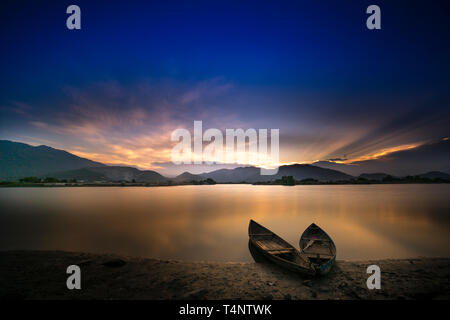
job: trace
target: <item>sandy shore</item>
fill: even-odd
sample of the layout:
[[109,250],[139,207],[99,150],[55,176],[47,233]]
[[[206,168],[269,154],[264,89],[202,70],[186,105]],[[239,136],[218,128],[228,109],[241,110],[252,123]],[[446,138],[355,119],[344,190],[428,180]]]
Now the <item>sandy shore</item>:
[[[450,299],[450,258],[423,258],[392,260],[364,261],[338,261],[329,275],[319,278],[306,278],[279,268],[269,263],[235,263],[170,261],[108,255],[47,251],[0,251],[0,298],[17,299]],[[82,290],[67,290],[66,285],[66,267],[73,264],[80,266],[82,275]],[[381,267],[381,290],[368,290],[366,286],[366,267],[372,263]]]

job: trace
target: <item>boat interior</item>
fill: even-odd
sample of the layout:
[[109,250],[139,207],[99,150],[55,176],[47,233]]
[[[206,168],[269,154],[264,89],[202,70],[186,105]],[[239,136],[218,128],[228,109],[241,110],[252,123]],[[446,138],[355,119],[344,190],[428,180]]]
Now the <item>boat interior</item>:
[[330,240],[325,239],[309,238],[303,238],[303,240],[309,241],[306,245],[302,250],[313,264],[322,264],[328,261],[333,258],[334,254]]
[[268,253],[279,257],[285,260],[291,261],[297,263],[305,262],[299,257],[297,250],[295,248],[291,247],[278,237],[272,234],[259,234],[257,235],[252,235],[252,239],[255,245],[259,247]]

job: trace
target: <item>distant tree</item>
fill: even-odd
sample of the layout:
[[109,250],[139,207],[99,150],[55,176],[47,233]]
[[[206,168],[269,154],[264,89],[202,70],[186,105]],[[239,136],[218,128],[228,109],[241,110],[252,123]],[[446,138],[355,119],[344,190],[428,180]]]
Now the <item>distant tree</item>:
[[55,178],[51,177],[46,177],[48,178],[45,178],[43,182],[46,183],[55,183],[59,182],[59,180]]
[[282,184],[284,185],[288,185],[292,186],[295,185],[295,181],[293,177],[294,176],[283,176],[282,179]]
[[305,178],[307,179],[303,179],[299,182],[302,184],[317,184],[319,181],[315,179],[311,178]]
[[400,180],[390,175],[388,175],[382,179],[382,182],[386,182],[384,183],[389,182],[387,183],[396,181]]
[[370,182],[371,181],[363,177],[359,177],[355,180],[353,180],[354,183],[359,184],[369,184]]
[[211,178],[208,178],[205,180],[206,184],[212,185],[216,184],[216,181]]
[[20,182],[31,183],[37,183],[41,182],[41,179],[38,178],[33,176],[28,176],[30,177],[25,177],[19,180]]

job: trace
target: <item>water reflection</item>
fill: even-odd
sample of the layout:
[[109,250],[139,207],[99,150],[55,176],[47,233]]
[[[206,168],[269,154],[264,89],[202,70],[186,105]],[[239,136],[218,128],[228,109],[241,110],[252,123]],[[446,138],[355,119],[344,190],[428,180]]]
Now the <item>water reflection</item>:
[[450,256],[450,220],[449,185],[385,185],[363,186],[298,186],[292,187],[274,186],[216,185],[145,188],[9,188],[0,189],[0,249],[43,249],[115,253],[128,255],[191,260],[238,261],[252,261],[247,248],[248,237],[247,232],[248,222],[251,218],[268,227],[296,247],[301,233],[311,222],[317,223],[333,238],[337,247],[338,259],[397,258],[416,256]]

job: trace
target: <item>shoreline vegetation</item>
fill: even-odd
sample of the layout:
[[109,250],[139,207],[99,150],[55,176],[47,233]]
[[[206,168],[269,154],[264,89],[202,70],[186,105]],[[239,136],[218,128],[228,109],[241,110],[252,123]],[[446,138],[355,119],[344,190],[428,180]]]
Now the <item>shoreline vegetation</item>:
[[34,177],[25,177],[17,181],[0,181],[0,187],[71,187],[90,186],[95,187],[118,186],[122,187],[133,186],[147,187],[164,186],[201,185],[230,184],[272,185],[294,186],[295,185],[360,185],[383,184],[435,184],[450,183],[450,180],[441,178],[428,178],[417,176],[395,177],[389,175],[381,179],[368,179],[361,177],[348,180],[326,181],[321,181],[314,179],[295,180],[293,176],[284,176],[280,179],[277,179],[272,181],[254,182],[240,181],[242,182],[217,182],[210,178],[202,180],[195,180],[178,182],[173,180],[153,183],[151,182],[140,182],[123,180],[121,181],[86,181],[74,179],[59,179],[51,177],[42,178]]
[[[411,299],[450,299],[450,258],[429,258],[389,259],[358,261],[348,261],[338,260],[328,275],[320,277],[306,277],[286,270],[268,262],[197,262],[130,257],[110,254],[98,254],[55,251],[0,251],[0,299],[185,299],[190,300],[219,299],[311,300],[322,299],[345,300],[372,299],[376,300]],[[66,286],[67,276],[66,270],[69,265],[78,265],[81,270],[81,290],[68,290]],[[381,290],[367,290],[367,267],[374,264],[381,268]]]

